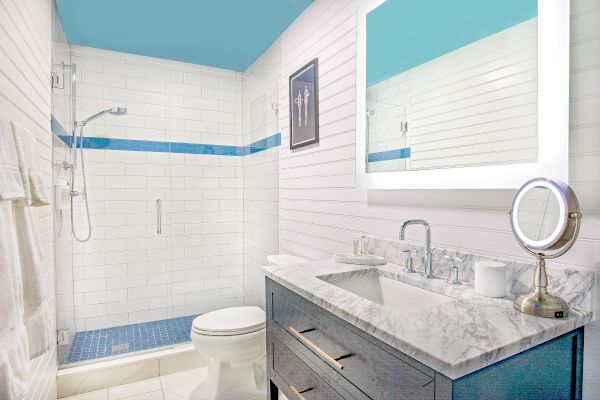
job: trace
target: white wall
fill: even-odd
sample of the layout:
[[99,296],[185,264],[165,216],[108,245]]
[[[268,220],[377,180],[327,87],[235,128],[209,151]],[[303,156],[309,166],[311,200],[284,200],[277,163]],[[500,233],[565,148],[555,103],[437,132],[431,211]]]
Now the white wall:
[[[135,151],[84,149],[93,232],[91,241],[84,243],[73,242],[74,254],[73,269],[66,265],[59,286],[65,300],[62,304],[65,318],[60,318],[65,327],[82,331],[196,314],[240,303],[242,294],[242,206],[242,157],[189,154],[176,154]],[[77,119],[82,119],[101,110],[116,106],[127,106],[128,116],[107,116],[94,121],[86,127],[85,136],[108,138],[229,145],[242,145],[242,74],[231,71],[72,45],[72,62],[76,64],[78,77]],[[80,199],[76,205],[76,225],[80,236],[84,236],[86,223]],[[156,233],[156,198],[163,201],[163,230],[161,236]]]
[[[280,122],[283,144],[289,140],[287,93],[287,77],[313,57],[319,57],[320,75],[320,144],[292,152],[285,144],[280,149],[280,214],[281,218],[280,251],[316,258],[329,256],[335,252],[348,251],[351,238],[363,232],[396,240],[400,224],[408,218],[424,218],[432,224],[432,239],[435,246],[480,252],[499,257],[530,260],[513,239],[506,213],[492,210],[473,210],[427,207],[405,207],[367,204],[365,192],[355,187],[355,100],[356,32],[356,3],[348,0],[317,0],[281,36]],[[569,253],[554,263],[600,271],[600,133],[600,4],[600,0],[572,0],[571,68],[572,72],[571,95],[570,170],[571,182],[585,210],[583,228],[578,242]],[[600,347],[600,326],[587,328],[585,361],[586,397],[592,399],[600,390],[596,377],[600,374]],[[409,241],[421,242],[424,233],[415,228],[407,233]]]
[[[49,80],[51,68],[52,34],[52,22],[53,2],[49,0],[19,1],[8,0],[0,0],[0,113],[5,117],[19,122],[31,130],[37,138],[42,165],[49,187],[51,182],[52,140],[49,123],[50,119],[51,99]],[[31,382],[26,397],[28,399],[56,399],[55,373],[57,369],[56,356],[56,347],[54,343],[48,352],[32,361],[30,374]],[[40,239],[43,246],[41,250],[46,274],[43,278],[47,285],[46,290],[52,295],[50,309],[54,310],[54,286],[52,216],[52,208],[48,206],[35,209],[39,219]]]
[[[369,171],[397,170],[404,162],[409,170],[536,161],[537,154],[537,18],[533,18],[396,75],[367,88],[367,108],[375,112],[369,119],[369,153],[411,147],[411,157],[406,160],[392,160],[370,163]],[[408,133],[402,133],[399,126],[401,121],[408,121]]]
[[[244,191],[244,304],[264,305],[264,281],[260,267],[268,264],[265,256],[278,253],[278,183],[278,149],[277,147],[245,156],[243,161]],[[248,145],[257,141],[273,135],[279,132],[277,111],[272,108],[279,103],[280,50],[279,43],[275,43],[244,72],[244,88],[243,92],[244,112],[244,143]]]

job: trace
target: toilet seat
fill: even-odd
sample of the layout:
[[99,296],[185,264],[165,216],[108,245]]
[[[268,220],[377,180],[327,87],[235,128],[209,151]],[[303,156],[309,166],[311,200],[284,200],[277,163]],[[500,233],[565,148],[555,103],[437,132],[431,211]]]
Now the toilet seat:
[[236,336],[256,332],[266,328],[266,316],[264,311],[258,307],[254,306],[246,306],[244,307],[234,307],[217,310],[199,316],[194,319],[192,325],[192,333],[204,336]]
[[267,256],[267,260],[271,265],[290,266],[300,266],[309,260],[307,259],[287,254],[275,254]]

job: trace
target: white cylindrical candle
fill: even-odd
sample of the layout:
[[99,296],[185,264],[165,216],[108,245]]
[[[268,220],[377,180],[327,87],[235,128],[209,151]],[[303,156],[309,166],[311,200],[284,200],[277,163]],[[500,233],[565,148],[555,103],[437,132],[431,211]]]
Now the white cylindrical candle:
[[506,297],[506,265],[500,262],[486,261],[479,261],[475,263],[474,274],[474,288],[477,293],[489,297]]

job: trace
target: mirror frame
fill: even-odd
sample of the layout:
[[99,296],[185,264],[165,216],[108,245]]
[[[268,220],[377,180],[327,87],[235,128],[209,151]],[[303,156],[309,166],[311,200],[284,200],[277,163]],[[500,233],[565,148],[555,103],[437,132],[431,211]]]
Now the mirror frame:
[[[559,241],[567,229],[568,211],[567,198],[566,191],[561,188],[558,184],[551,180],[543,178],[537,178],[529,181],[520,188],[514,198],[511,210],[511,226],[514,234],[517,239],[526,246],[535,250],[544,250],[550,248]],[[557,202],[559,207],[559,218],[557,223],[551,234],[547,238],[540,240],[535,240],[531,239],[523,232],[519,223],[519,206],[527,193],[531,190],[540,187],[550,190]]]
[[[538,162],[532,163],[510,164],[408,171],[375,172],[366,173],[367,153],[366,122],[366,17],[369,12],[385,2],[385,0],[359,0],[357,8],[356,109],[356,169],[357,187],[364,189],[416,189],[420,190],[477,189],[517,189],[525,182],[536,176],[546,176],[568,183],[568,173],[569,151],[568,147],[569,119],[569,78],[570,0],[538,0]],[[405,202],[411,204],[410,195]]]

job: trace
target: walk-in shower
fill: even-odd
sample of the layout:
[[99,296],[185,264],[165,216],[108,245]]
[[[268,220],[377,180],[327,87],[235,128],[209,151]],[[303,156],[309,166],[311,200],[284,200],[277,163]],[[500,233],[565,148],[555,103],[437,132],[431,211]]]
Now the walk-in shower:
[[[278,253],[276,217],[278,208],[277,148],[281,143],[276,106],[279,99],[278,72],[266,81],[261,70],[242,80],[239,73],[161,59],[142,58],[129,54],[65,45],[55,51],[52,107],[54,186],[57,200],[54,205],[58,348],[61,369],[115,357],[126,357],[137,351],[150,352],[181,346],[173,352],[194,351],[190,341],[191,321],[200,314],[233,306],[261,304],[264,300],[260,270],[267,254]],[[274,68],[278,67],[278,56],[272,56]]]
[[[144,140],[142,130],[152,130],[157,107],[148,94],[148,105],[143,91],[138,92],[137,102],[125,97],[115,96],[110,85],[101,91],[103,74],[87,70],[85,65],[79,70],[71,60],[70,48],[64,55],[64,61],[53,64],[53,73],[61,76],[59,88],[53,86],[54,186],[62,201],[55,203],[55,219],[58,227],[70,223],[71,230],[56,229],[57,297],[57,318],[59,363],[62,369],[102,359],[126,356],[134,352],[147,352],[189,342],[192,319],[200,313],[238,302],[239,295],[223,283],[220,271],[225,271],[222,262],[232,269],[237,261],[224,254],[223,260],[191,254],[181,253],[180,236],[174,236],[179,228],[169,220],[168,208],[184,205],[175,200],[180,194],[179,181],[184,179],[198,187],[185,196],[203,191],[199,178],[171,179],[171,168],[179,168],[165,135],[159,140]],[[207,240],[199,218],[211,218],[211,210],[199,209],[202,193],[196,197],[188,197],[187,207],[194,207],[186,216],[190,223],[186,229],[195,229],[193,240]],[[212,278],[224,288],[204,291],[203,278]],[[194,152],[188,154],[189,162],[196,162]],[[166,212],[163,216],[159,206],[164,200]],[[145,114],[139,107],[147,107],[153,114]],[[198,271],[185,271],[187,263]],[[197,174],[202,168],[194,167],[190,174]],[[97,80],[91,86],[90,75]],[[124,106],[132,106],[133,115]],[[136,139],[127,138],[125,130]],[[174,215],[178,224],[180,216]]]
[[[86,119],[79,122],[75,122],[73,125],[71,141],[71,163],[64,163],[65,167],[70,169],[70,181],[71,231],[74,239],[80,242],[86,242],[90,240],[92,233],[92,225],[89,207],[85,166],[84,151],[84,137],[83,135],[85,126],[90,122],[107,114],[118,116],[127,115],[127,109],[123,107],[116,107],[104,110],[92,115]],[[87,233],[81,238],[76,231],[74,220],[74,198],[81,195],[83,198],[87,223]],[[79,149],[81,168],[82,186],[81,191],[76,191],[77,147]],[[73,74],[76,72],[74,64],[71,68]],[[72,84],[72,90],[75,90],[76,84]],[[73,76],[73,82],[76,83],[76,76]],[[79,137],[77,137],[77,129],[79,126]]]

